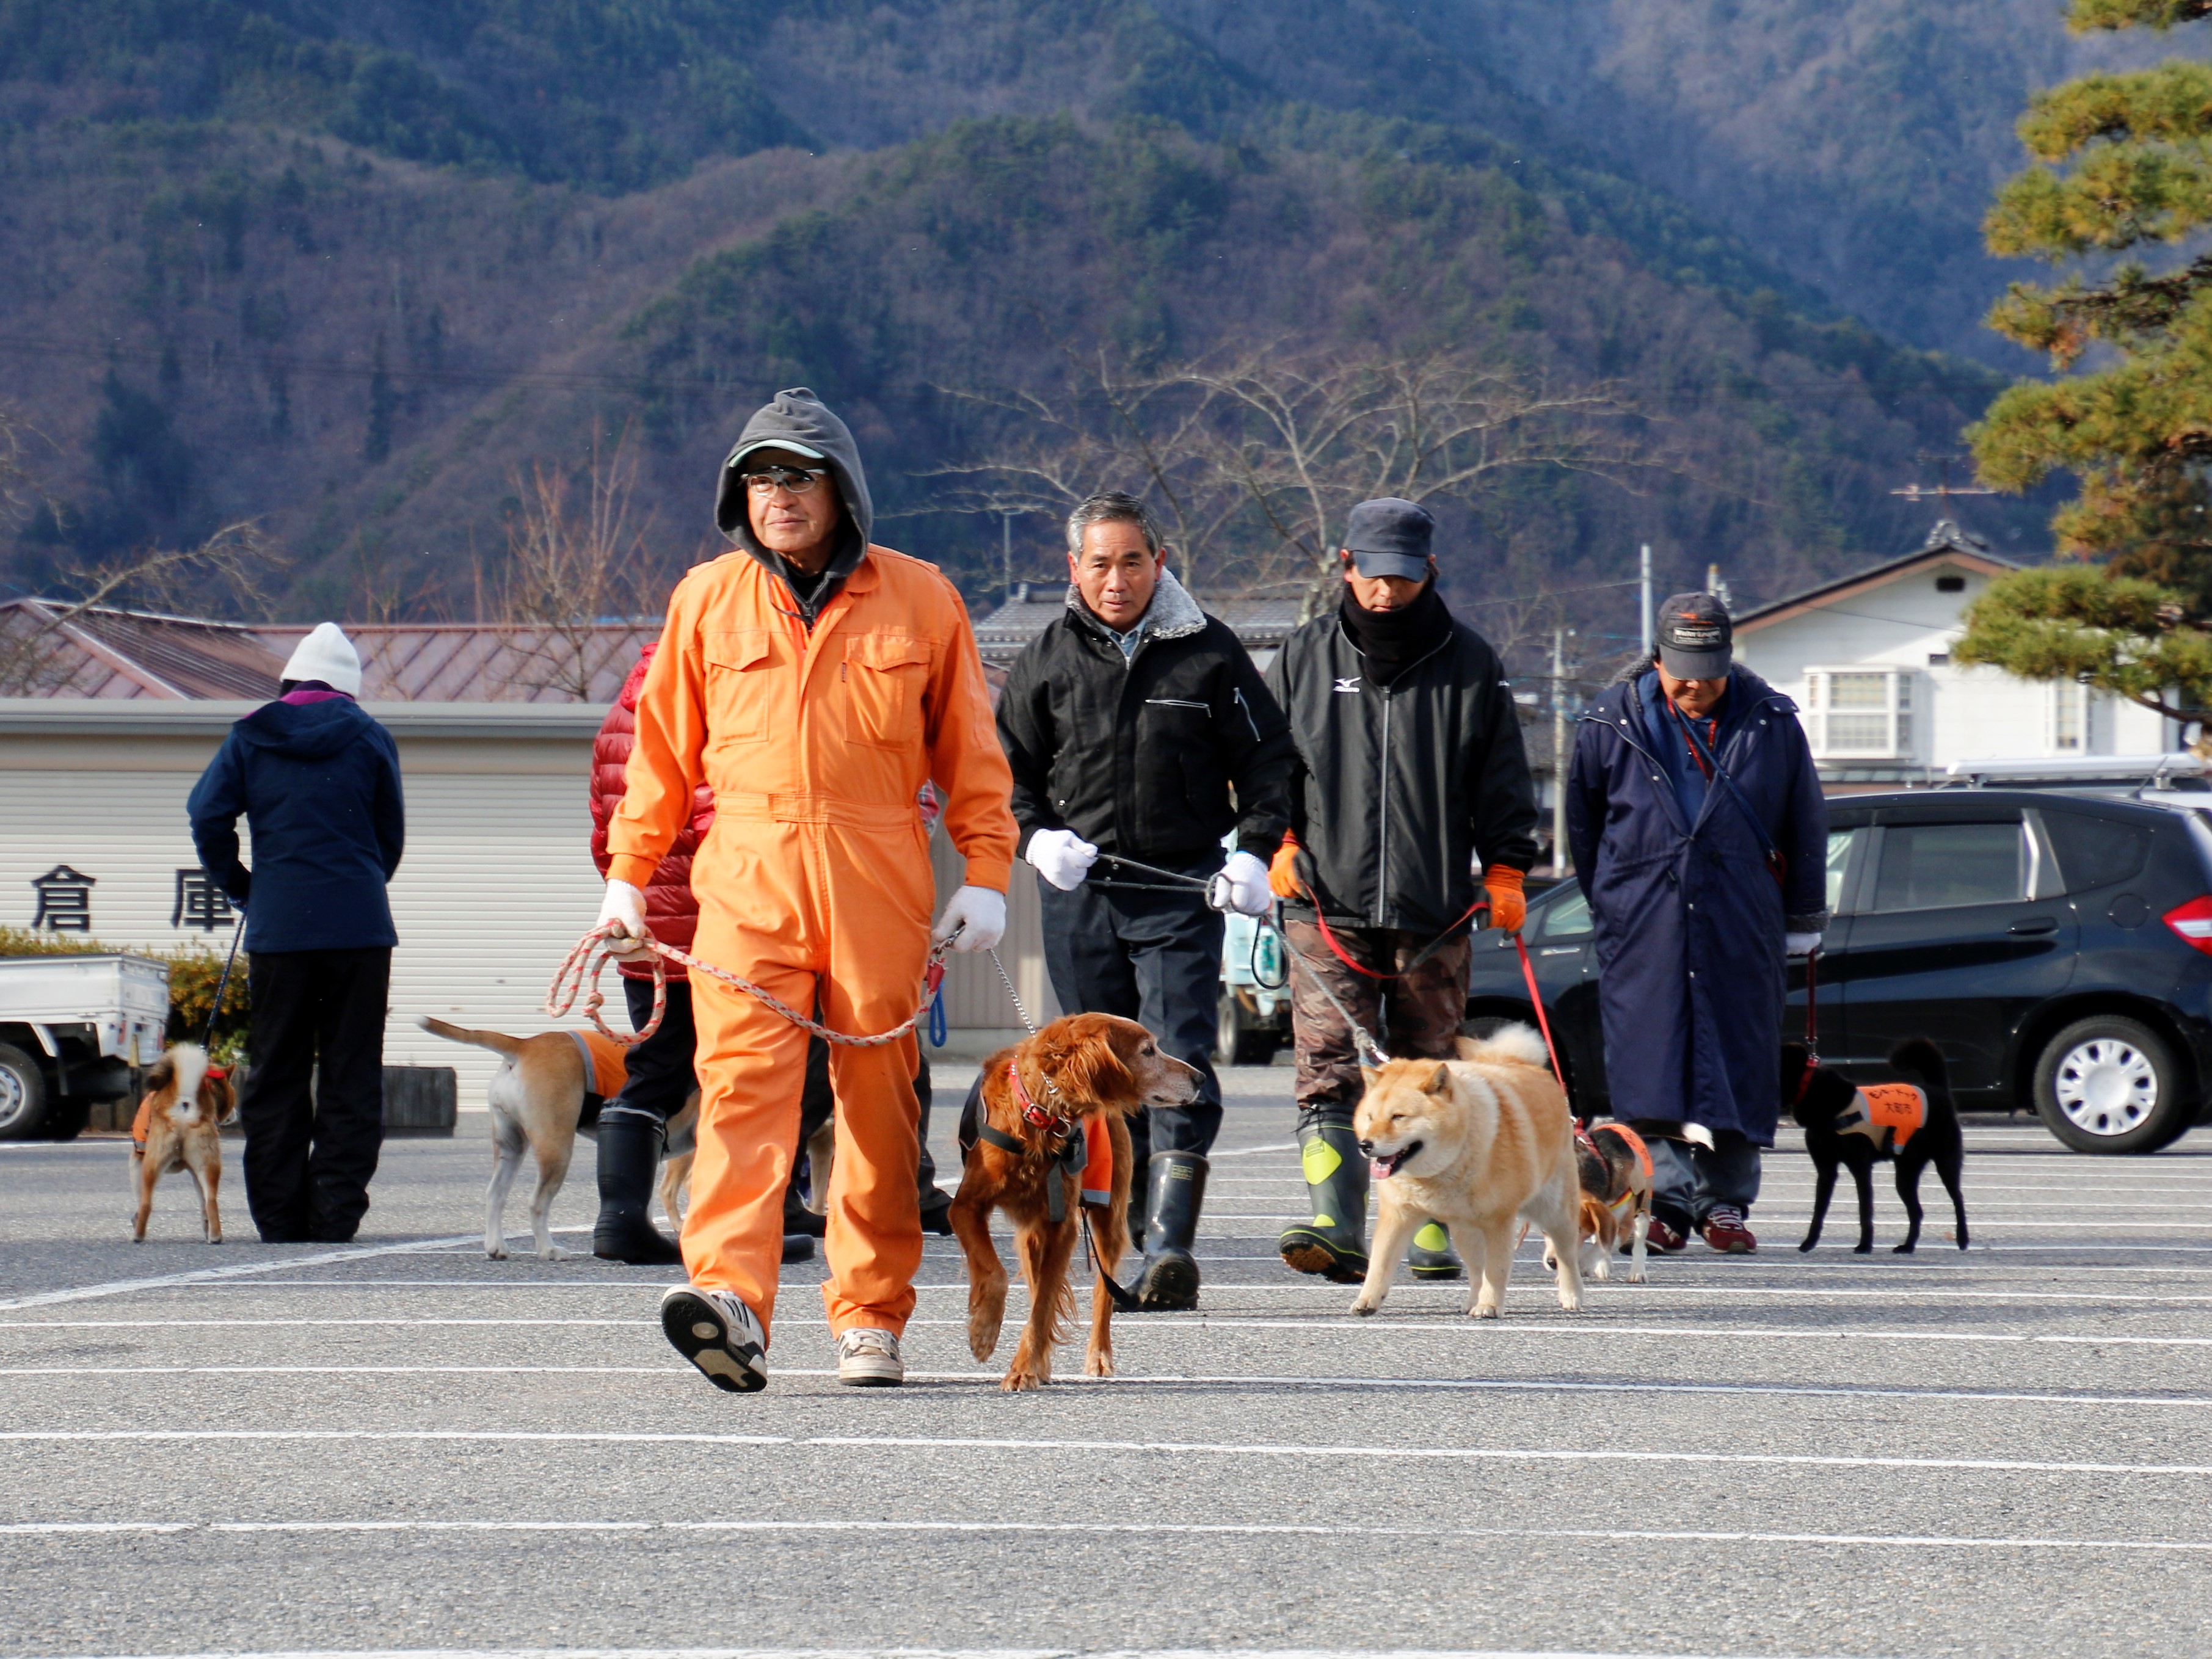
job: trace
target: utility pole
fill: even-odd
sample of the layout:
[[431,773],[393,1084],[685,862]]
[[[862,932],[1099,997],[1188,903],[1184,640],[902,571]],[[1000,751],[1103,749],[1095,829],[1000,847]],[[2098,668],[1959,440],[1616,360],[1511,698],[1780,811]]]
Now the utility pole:
[[1571,866],[1566,827],[1566,726],[1564,671],[1564,629],[1555,628],[1552,665],[1553,735],[1553,875],[1564,878]]
[[1640,582],[1641,647],[1644,659],[1648,660],[1652,654],[1654,640],[1654,613],[1652,591],[1650,548],[1647,543],[1640,549]]
[[1012,513],[1003,513],[1002,517],[1002,552],[1005,600],[1011,600],[1013,592],[1013,557],[1012,547]]
[[1717,563],[1709,563],[1705,591],[1717,598],[1724,607],[1730,604],[1730,595],[1725,584],[1721,578]]

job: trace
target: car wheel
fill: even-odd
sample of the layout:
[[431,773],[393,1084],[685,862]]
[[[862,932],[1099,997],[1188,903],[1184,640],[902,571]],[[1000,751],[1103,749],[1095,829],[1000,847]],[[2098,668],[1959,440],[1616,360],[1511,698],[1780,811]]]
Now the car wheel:
[[1271,1062],[1278,1043],[1276,1032],[1258,1022],[1233,988],[1223,988],[1218,1003],[1215,1061],[1220,1065],[1264,1066]]
[[31,1056],[15,1046],[0,1042],[0,1140],[21,1140],[35,1137],[46,1111],[46,1092],[44,1077]]
[[2045,1048],[2033,1074],[2034,1106],[2047,1127],[2062,1142],[2078,1152],[2103,1154],[2136,1154],[2154,1152],[2174,1140],[2188,1126],[2192,1109],[2181,1071],[2167,1040],[2142,1022],[2109,1014],[2081,1020],[2058,1032]]

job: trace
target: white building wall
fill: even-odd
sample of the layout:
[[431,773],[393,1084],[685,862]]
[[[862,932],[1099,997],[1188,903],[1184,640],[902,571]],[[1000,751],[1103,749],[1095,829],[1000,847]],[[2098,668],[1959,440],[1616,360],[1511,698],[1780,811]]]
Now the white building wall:
[[[554,967],[596,915],[602,886],[589,856],[586,742],[414,741],[400,738],[408,823],[407,851],[389,892],[397,930],[386,1054],[387,1064],[454,1066],[464,1106],[480,1105],[497,1056],[432,1036],[413,1023],[423,1012],[465,1024],[526,1035],[554,1026],[541,1007]],[[218,740],[183,736],[172,738],[77,739],[67,744],[0,744],[0,924],[27,927],[34,915],[32,879],[63,862],[94,878],[91,936],[113,945],[167,947],[194,940],[226,951],[231,929],[212,933],[171,926],[176,869],[197,867],[185,813],[185,799]],[[612,970],[606,976],[611,1024],[627,1029]]]
[[[400,751],[407,817],[407,850],[389,891],[397,932],[385,1057],[389,1064],[454,1066],[463,1108],[479,1107],[497,1056],[433,1036],[414,1024],[420,1014],[519,1035],[585,1024],[580,1010],[556,1023],[542,1008],[554,969],[597,915],[603,887],[589,855],[588,755],[599,711],[488,704],[453,716],[477,728],[471,736],[413,735],[404,714],[391,715]],[[194,940],[223,951],[232,933],[171,926],[176,870],[197,868],[184,805],[231,714],[210,706],[165,704],[127,730],[20,734],[0,713],[0,926],[29,927],[35,911],[32,880],[62,863],[93,878],[91,937],[118,947],[171,947]],[[1044,969],[1033,872],[1018,865],[1011,896],[1009,937],[999,953],[1040,1024],[1059,1014]],[[1016,1028],[1018,1020],[988,957],[953,957],[945,1000],[952,1027]],[[932,851],[941,896],[959,885],[963,864],[940,831]],[[629,1029],[618,978],[611,967],[603,979],[610,1025]],[[549,719],[566,730],[532,729]],[[503,721],[523,727],[498,736]]]
[[[2117,699],[2091,695],[2081,749],[2064,750],[2056,746],[2055,699],[2069,689],[2021,680],[1990,668],[1952,666],[1949,649],[1963,631],[1963,611],[1990,583],[1988,574],[1941,562],[1911,569],[1879,587],[1845,594],[1797,615],[1738,633],[1735,655],[1747,666],[1805,707],[1809,672],[1822,668],[1890,667],[1914,673],[1914,744],[1906,763],[1940,769],[1961,760],[2034,757],[2070,753],[2142,754],[2161,752],[2175,746],[2169,724],[2153,712]],[[1942,575],[1964,576],[1963,592],[1942,592],[1936,581]]]

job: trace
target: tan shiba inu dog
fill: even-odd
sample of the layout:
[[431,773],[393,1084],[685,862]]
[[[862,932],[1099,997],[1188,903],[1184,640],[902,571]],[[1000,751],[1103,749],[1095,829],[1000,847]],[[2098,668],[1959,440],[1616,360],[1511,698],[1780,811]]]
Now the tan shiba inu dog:
[[1392,1271],[1421,1225],[1432,1218],[1445,1226],[1469,1267],[1471,1316],[1497,1318],[1504,1303],[1520,1218],[1530,1220],[1553,1245],[1560,1305],[1571,1312],[1581,1309],[1580,1188],[1570,1109],[1547,1065],[1542,1041],[1534,1030],[1518,1024],[1504,1027],[1483,1042],[1460,1038],[1456,1060],[1393,1060],[1365,1073],[1366,1088],[1353,1120],[1359,1146],[1370,1160],[1381,1202],[1367,1276],[1352,1310],[1364,1316],[1378,1310],[1389,1291]]

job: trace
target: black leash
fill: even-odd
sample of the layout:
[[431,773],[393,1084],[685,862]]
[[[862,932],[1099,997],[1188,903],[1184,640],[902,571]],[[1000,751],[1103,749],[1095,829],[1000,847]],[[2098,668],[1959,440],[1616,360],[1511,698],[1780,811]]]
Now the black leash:
[[228,982],[232,973],[246,917],[241,912],[215,994],[201,1045],[203,1050],[210,1050],[213,1033],[227,990]]
[[[1101,854],[1101,860],[1174,884],[1176,890],[1195,889],[1204,893],[1210,888],[1212,878],[1199,878],[1152,866],[1119,855]],[[1133,884],[1115,883],[1110,884],[1127,886]]]

